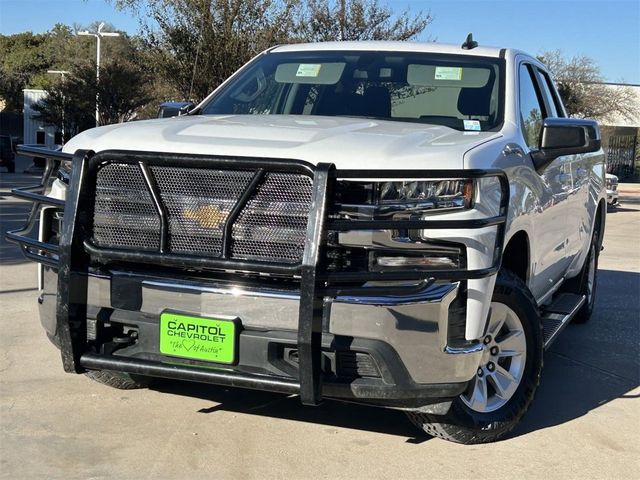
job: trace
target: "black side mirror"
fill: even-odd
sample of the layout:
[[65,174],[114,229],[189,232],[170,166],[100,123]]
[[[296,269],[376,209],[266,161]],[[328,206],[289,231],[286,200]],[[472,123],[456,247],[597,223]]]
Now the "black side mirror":
[[597,122],[592,120],[567,118],[546,118],[543,123],[541,132],[539,149],[530,153],[535,167],[539,173],[554,160],[560,156],[594,152],[598,151],[601,146],[600,134]]

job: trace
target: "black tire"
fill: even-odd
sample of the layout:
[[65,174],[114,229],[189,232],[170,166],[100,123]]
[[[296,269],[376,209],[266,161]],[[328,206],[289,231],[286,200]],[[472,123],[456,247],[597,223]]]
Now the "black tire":
[[154,379],[147,377],[137,375],[133,375],[121,372],[92,370],[85,373],[86,376],[99,383],[110,387],[122,390],[126,390],[146,388],[150,386]]
[[[540,381],[543,359],[543,341],[541,321],[534,298],[522,280],[510,271],[502,270],[498,275],[492,301],[506,305],[516,314],[522,325],[526,342],[526,357],[522,378],[517,388],[507,402],[496,410],[489,412],[478,412],[472,409],[459,397],[454,399],[447,414],[439,415],[416,412],[406,412],[414,424],[432,436],[463,444],[476,444],[492,442],[504,437],[516,426],[531,404]],[[470,381],[471,385],[475,378]]]
[[[569,280],[565,284],[563,290],[570,293],[575,293],[579,295],[585,295],[587,299],[585,303],[572,319],[572,322],[578,324],[585,324],[591,317],[594,309],[596,298],[598,274],[598,265],[600,249],[600,233],[597,227],[593,234],[589,251],[585,260],[585,263],[579,275]],[[590,268],[593,268],[592,287],[589,287]],[[596,219],[597,226],[600,219]]]

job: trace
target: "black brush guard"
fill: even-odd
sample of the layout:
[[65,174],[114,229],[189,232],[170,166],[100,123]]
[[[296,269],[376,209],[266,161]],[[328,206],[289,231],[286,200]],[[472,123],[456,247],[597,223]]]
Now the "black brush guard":
[[[5,234],[8,240],[17,243],[27,258],[58,269],[57,326],[64,370],[81,374],[86,369],[103,369],[247,388],[260,389],[300,395],[302,403],[315,406],[322,400],[321,348],[323,303],[324,296],[342,294],[366,296],[405,294],[423,288],[436,280],[460,280],[484,278],[496,273],[500,268],[509,198],[509,185],[505,173],[499,170],[470,170],[402,171],[336,170],[333,164],[321,163],[316,166],[296,160],[238,158],[142,152],[114,151],[95,153],[79,149],[74,155],[21,145],[17,152],[26,156],[47,158],[47,164],[40,185],[15,189],[11,192],[17,197],[34,202],[25,227]],[[152,264],[171,267],[220,269],[296,276],[300,278],[300,300],[298,330],[299,379],[264,376],[229,370],[215,370],[92,353],[86,347],[87,274],[91,260],[100,262],[115,261]],[[255,169],[260,176],[268,172],[287,172],[307,175],[313,179],[312,199],[302,262],[298,264],[253,261],[101,248],[90,242],[96,173],[107,162],[137,163],[143,170],[152,165],[164,165],[227,169]],[[386,272],[327,272],[324,256],[328,231],[384,229],[474,229],[496,225],[497,231],[493,262],[490,267],[477,270],[416,268]],[[380,179],[391,178],[474,178],[495,177],[500,181],[501,195],[499,214],[490,218],[466,220],[354,220],[330,218],[332,192],[336,179]],[[40,210],[44,205],[65,209],[59,246],[28,237],[37,222]],[[71,159],[73,172],[64,201],[48,197],[45,193],[59,162]],[[167,218],[152,181],[146,183],[160,217],[162,244],[166,244]],[[393,287],[349,287],[353,281],[391,281],[416,280],[416,285]],[[256,182],[251,182],[233,210],[238,212],[248,201]],[[225,226],[223,244],[229,242],[234,215],[230,215]]]

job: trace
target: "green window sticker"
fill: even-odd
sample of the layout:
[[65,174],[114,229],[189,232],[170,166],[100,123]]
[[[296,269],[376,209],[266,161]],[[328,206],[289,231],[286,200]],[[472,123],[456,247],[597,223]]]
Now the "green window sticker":
[[162,354],[186,358],[228,364],[235,363],[236,352],[237,326],[236,321],[197,317],[170,312],[163,312],[160,317],[160,342],[159,349]]
[[296,74],[296,77],[316,77],[319,75],[322,64],[299,64]]
[[454,80],[458,81],[462,80],[462,67],[453,67],[435,66],[435,73],[434,80]]

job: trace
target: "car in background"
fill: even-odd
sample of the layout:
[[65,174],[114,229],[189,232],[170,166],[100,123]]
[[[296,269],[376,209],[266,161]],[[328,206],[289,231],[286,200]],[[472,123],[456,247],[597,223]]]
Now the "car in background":
[[607,200],[608,208],[615,208],[618,204],[619,193],[618,192],[618,186],[619,180],[617,176],[612,174],[606,173],[606,184]]
[[7,135],[0,135],[0,166],[6,167],[9,173],[15,173],[15,160],[14,145],[13,141],[11,137]]
[[190,102],[177,102],[169,101],[161,104],[159,110],[158,114],[158,118],[167,118],[184,115],[194,108],[194,104]]

